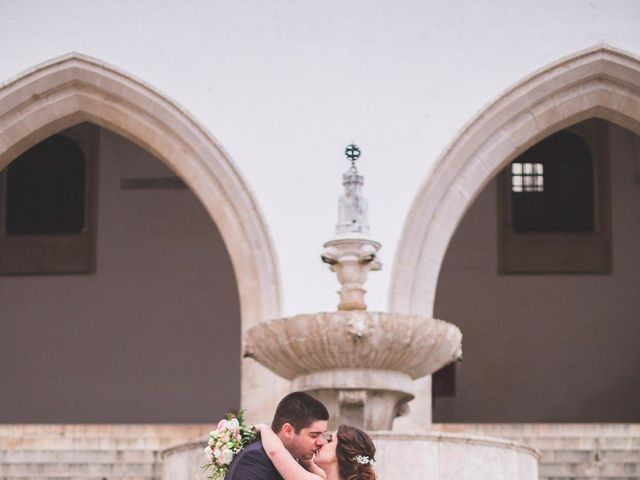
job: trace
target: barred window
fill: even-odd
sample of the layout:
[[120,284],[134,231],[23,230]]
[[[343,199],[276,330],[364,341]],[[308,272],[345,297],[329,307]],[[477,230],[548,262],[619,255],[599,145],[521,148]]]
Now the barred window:
[[512,192],[516,193],[529,192],[544,192],[544,182],[543,167],[542,163],[527,163],[513,162],[511,165],[511,178]]
[[10,164],[8,168],[6,182],[6,219],[5,226],[7,234],[39,234],[80,233],[84,227],[86,164],[86,158],[76,142],[62,135],[54,135],[28,150]]
[[551,135],[529,149],[511,163],[511,186],[512,226],[518,232],[536,231],[558,232],[563,231],[592,231],[594,227],[594,190],[593,161],[587,142],[577,134],[564,130]]
[[47,138],[17,157],[0,175],[0,275],[82,274],[92,272],[95,246],[95,179],[98,133],[97,127],[88,123],[83,123]]
[[498,199],[500,226],[499,231],[499,272],[506,273],[611,273],[612,266],[610,213],[610,191],[607,166],[609,153],[607,121],[590,119],[550,135],[531,147],[519,156],[500,174]]

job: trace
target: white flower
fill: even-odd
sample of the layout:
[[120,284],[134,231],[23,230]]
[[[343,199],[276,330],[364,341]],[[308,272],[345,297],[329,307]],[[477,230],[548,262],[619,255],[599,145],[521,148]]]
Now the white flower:
[[234,455],[231,449],[226,449],[222,451],[222,459],[223,463],[227,465],[230,464],[232,460]]

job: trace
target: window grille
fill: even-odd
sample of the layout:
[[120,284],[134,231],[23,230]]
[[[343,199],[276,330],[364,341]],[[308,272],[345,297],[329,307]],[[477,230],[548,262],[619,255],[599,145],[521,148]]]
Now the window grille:
[[516,193],[543,192],[544,190],[544,180],[543,163],[526,163],[514,162],[511,166],[511,178],[512,192]]

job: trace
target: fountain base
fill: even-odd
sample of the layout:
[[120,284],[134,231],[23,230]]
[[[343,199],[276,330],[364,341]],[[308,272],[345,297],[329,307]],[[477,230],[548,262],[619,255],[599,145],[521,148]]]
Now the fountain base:
[[[538,480],[538,452],[532,449],[511,441],[488,437],[436,432],[416,433],[370,432],[377,448],[375,469],[379,480],[516,480]],[[162,480],[206,480],[206,476],[200,467],[205,461],[203,449],[206,442],[204,438],[199,441],[182,445],[165,450],[162,454],[163,461]]]

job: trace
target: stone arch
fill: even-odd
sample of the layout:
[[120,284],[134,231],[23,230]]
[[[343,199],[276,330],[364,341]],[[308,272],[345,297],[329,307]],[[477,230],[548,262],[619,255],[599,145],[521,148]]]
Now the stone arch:
[[[281,308],[279,275],[274,248],[267,227],[252,193],[223,148],[189,113],[145,83],[98,60],[76,53],[72,53],[39,65],[0,86],[0,170],[27,149],[59,131],[84,121],[89,121],[117,133],[151,152],[180,176],[204,205],[223,237],[235,271],[240,300],[242,332],[261,321],[278,316]],[[242,360],[242,403],[258,416],[274,395],[274,382],[264,381],[259,385],[251,378],[267,374],[254,363]],[[281,385],[274,375],[273,381]]]
[[464,214],[487,183],[512,159],[553,132],[591,117],[599,117],[640,134],[640,59],[606,46],[600,45],[564,59],[526,78],[478,114],[461,132],[441,155],[417,194],[405,222],[395,259],[389,301],[391,311],[418,313],[429,315],[433,313],[438,276],[449,242]]

